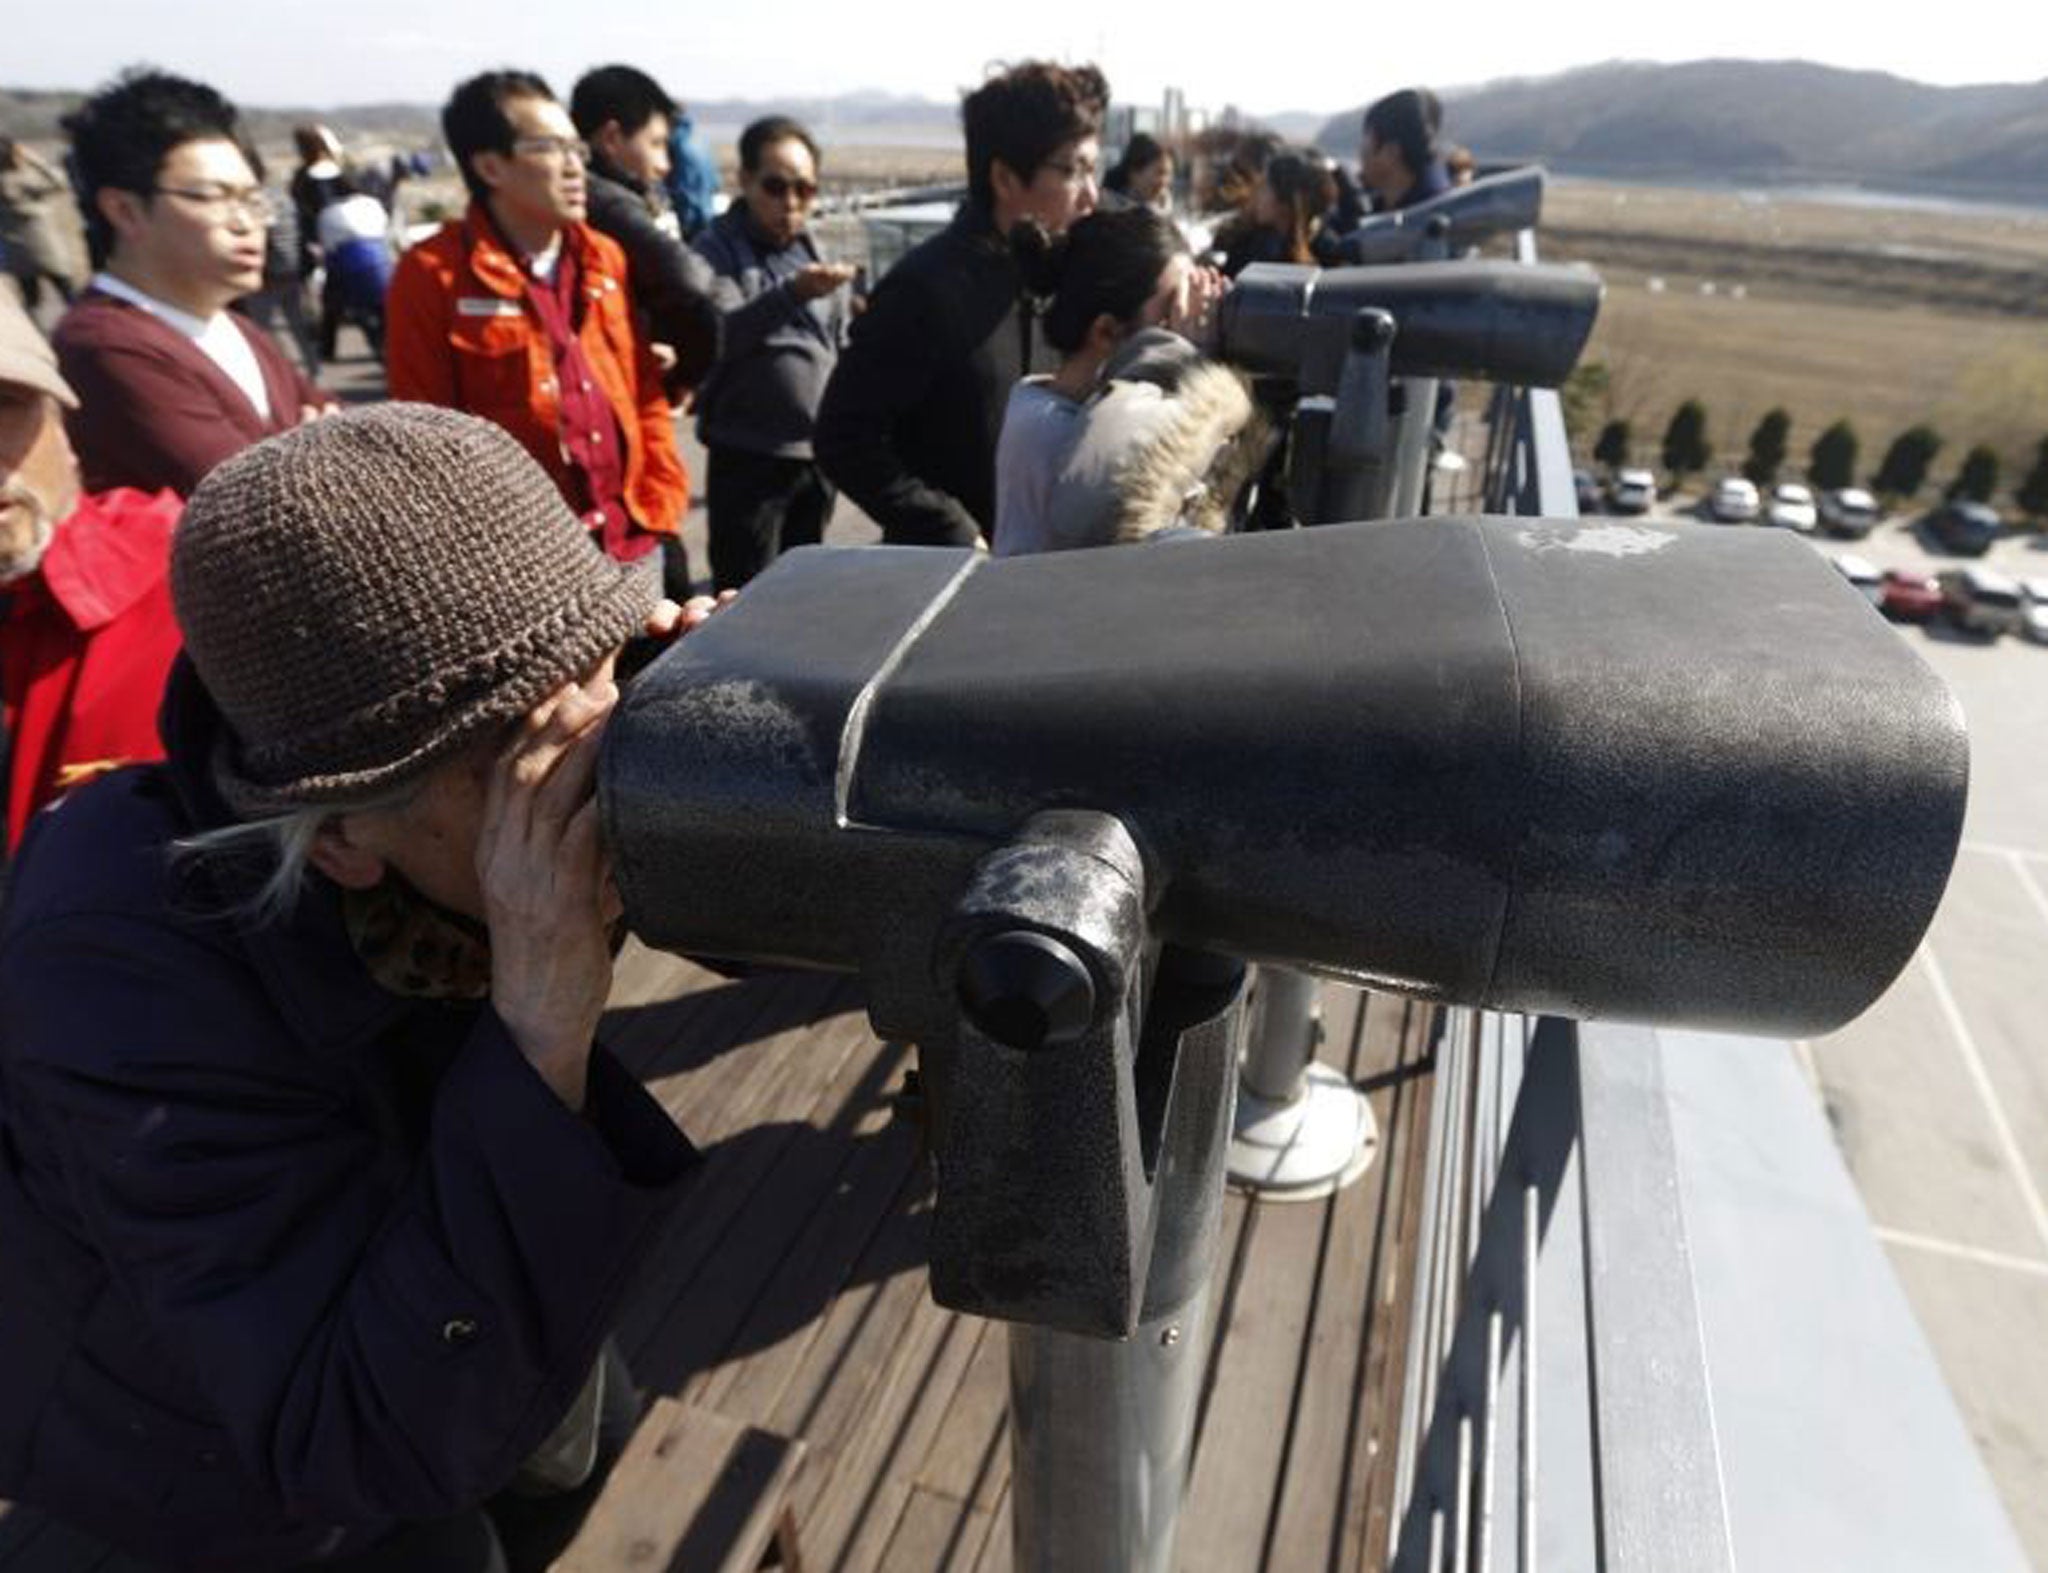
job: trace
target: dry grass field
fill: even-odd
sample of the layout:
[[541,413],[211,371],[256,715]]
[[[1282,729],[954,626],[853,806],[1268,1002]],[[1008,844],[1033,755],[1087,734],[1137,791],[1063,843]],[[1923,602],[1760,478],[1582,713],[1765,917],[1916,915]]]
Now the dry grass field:
[[1703,401],[1718,459],[1739,463],[1754,425],[1774,405],[1793,415],[1790,453],[1796,466],[1824,426],[1846,416],[1861,436],[1863,463],[1872,468],[1897,432],[1918,421],[1932,424],[1948,440],[1934,473],[1946,477],[1970,445],[1987,442],[2002,455],[2005,486],[2013,485],[2048,429],[2048,213],[1949,212],[1562,181],[1548,191],[1541,240],[1546,258],[1591,261],[1608,281],[1608,295],[1586,358],[1610,370],[1609,415],[1630,420],[1643,458],[1651,458],[1673,409],[1687,396]]

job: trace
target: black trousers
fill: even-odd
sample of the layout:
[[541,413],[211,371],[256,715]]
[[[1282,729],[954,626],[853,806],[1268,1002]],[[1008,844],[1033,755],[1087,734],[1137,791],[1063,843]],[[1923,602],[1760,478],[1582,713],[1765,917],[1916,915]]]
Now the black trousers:
[[767,456],[727,447],[712,447],[708,449],[707,504],[711,566],[716,590],[738,589],[787,549],[819,542],[837,495],[812,460]]
[[357,1555],[336,1561],[306,1564],[298,1573],[501,1573],[543,1573],[573,1539],[638,1422],[643,1401],[614,1345],[608,1341],[601,1357],[608,1367],[598,1424],[597,1461],[589,1479],[573,1490],[551,1495],[524,1495],[509,1489],[477,1507],[447,1519],[409,1525]]

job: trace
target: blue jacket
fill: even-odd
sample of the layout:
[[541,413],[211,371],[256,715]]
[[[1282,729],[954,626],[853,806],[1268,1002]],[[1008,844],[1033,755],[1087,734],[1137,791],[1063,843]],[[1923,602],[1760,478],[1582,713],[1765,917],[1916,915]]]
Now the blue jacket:
[[666,183],[685,240],[692,240],[713,219],[719,184],[719,174],[715,163],[696,138],[692,117],[679,107],[672,120],[669,142],[671,168]]
[[360,1548],[401,1522],[449,1515],[497,1491],[563,1415],[591,1367],[642,1249],[678,1193],[695,1154],[658,1104],[602,1048],[594,1054],[585,1114],[572,1114],[525,1063],[489,1006],[400,998],[373,985],[350,946],[333,889],[316,875],[290,918],[259,929],[217,915],[240,892],[231,870],[168,860],[171,840],[228,817],[202,771],[220,725],[205,691],[181,662],[165,710],[170,763],[108,775],[39,818],[16,865],[0,935],[0,1487],[158,1564],[215,1569],[264,1568]]

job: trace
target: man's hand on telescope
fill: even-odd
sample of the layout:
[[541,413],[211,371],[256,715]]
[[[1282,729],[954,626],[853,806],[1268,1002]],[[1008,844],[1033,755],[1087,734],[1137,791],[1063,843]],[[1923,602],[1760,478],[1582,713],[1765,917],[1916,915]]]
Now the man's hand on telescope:
[[593,785],[600,736],[619,695],[608,662],[583,682],[566,685],[531,711],[490,772],[476,857],[491,948],[491,1003],[522,1054],[569,1108],[583,1108],[589,1054],[612,981],[610,931],[623,909],[599,841],[599,815]]

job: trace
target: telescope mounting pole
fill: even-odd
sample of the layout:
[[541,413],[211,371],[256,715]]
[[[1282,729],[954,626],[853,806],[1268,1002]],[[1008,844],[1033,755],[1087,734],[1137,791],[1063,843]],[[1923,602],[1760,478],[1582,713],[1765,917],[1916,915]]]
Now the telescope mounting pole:
[[[1271,1200],[1319,1198],[1352,1182],[1368,1169],[1378,1147],[1378,1130],[1367,1098],[1340,1072],[1313,1059],[1321,1035],[1318,980],[1290,969],[1262,965],[1257,973],[1227,1168],[1228,1180],[1240,1190]],[[1401,477],[1388,471],[1390,358],[1397,327],[1391,313],[1367,307],[1355,318],[1332,397],[1302,399],[1297,410],[1290,487],[1304,526],[1380,516]]]
[[1085,810],[1035,815],[1012,842],[987,855],[939,933],[932,985],[954,1020],[928,1043],[940,1195],[933,1236],[933,1289],[943,1303],[1010,1321],[1013,1564],[1018,1573],[1169,1573],[1192,1457],[1217,1252],[1246,968],[1242,961],[1157,940],[1150,934],[1142,859],[1120,821]]

